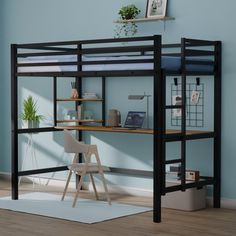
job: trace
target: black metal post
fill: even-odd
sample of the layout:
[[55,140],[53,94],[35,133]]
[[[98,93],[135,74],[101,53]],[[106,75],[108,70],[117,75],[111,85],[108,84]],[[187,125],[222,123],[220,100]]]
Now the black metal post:
[[[82,98],[82,77],[78,76],[75,78],[78,94],[79,94],[79,98]],[[81,52],[82,48],[82,44],[80,43],[78,43],[77,47],[78,53],[77,58],[77,62],[81,62],[82,60],[82,56],[80,52]],[[80,130],[76,132],[77,138],[80,141],[82,141],[82,131]],[[80,101],[76,101],[75,106],[76,106],[75,109],[78,113],[78,105],[82,104],[81,103]],[[80,180],[80,176],[76,175],[76,189],[78,185],[78,184]],[[77,69],[78,72],[81,72],[82,70],[82,65],[80,64],[78,64]],[[81,163],[83,162],[82,158],[82,154],[80,152],[78,162]],[[80,125],[80,123],[77,124]]]
[[213,192],[214,196],[213,204],[215,208],[220,208],[221,202],[220,204],[221,198],[221,101],[221,49],[222,45],[220,41],[215,42],[215,65],[214,86],[214,130],[215,134],[214,141],[214,178],[215,180]]
[[162,113],[163,109],[162,98],[162,88],[163,72],[161,69],[161,36],[155,34],[154,39],[154,64],[153,87],[153,127],[154,131],[153,136],[153,222],[161,222],[161,202],[162,180],[162,166],[163,144],[163,120]]
[[165,70],[162,70],[162,75],[161,79],[162,81],[161,86],[162,86],[161,90],[162,92],[161,96],[162,96],[161,104],[161,108],[162,112],[159,114],[162,115],[162,140],[162,157],[161,162],[162,172],[161,170],[162,175],[161,179],[162,183],[162,190],[161,188],[162,195],[164,195],[166,194],[165,190],[166,186],[166,149],[166,140],[164,139],[166,132],[166,84],[167,80],[166,79],[166,75]]
[[12,147],[11,152],[12,150],[12,156],[11,163],[12,161],[11,174],[12,195],[12,199],[14,200],[18,199],[18,131],[18,118],[17,120],[18,114],[18,102],[17,104],[18,91],[17,86],[18,82],[16,74],[17,54],[17,45],[13,44],[11,46],[11,128],[12,134],[11,132]]
[[53,77],[53,112],[54,126],[57,126],[57,77]]
[[181,66],[182,64],[181,71],[181,96],[182,104],[181,115],[181,132],[182,136],[181,141],[181,181],[182,191],[185,191],[185,187],[186,163],[186,71],[185,52],[185,38],[182,38],[181,41]]
[[[82,98],[82,78],[78,76],[75,79],[76,84],[77,88],[76,86],[79,96],[79,98]],[[77,46],[78,53],[77,58],[78,63],[82,61],[82,56],[80,52],[81,52],[82,48],[82,44],[80,42]],[[78,131],[77,133],[77,137],[80,142],[82,139],[82,131]],[[80,101],[76,101],[75,108],[77,112],[78,110],[78,105],[82,104],[81,103]],[[77,69],[78,72],[81,72],[82,70],[82,65],[80,64],[78,64]],[[82,157],[81,154],[79,159],[81,160],[80,162],[82,161]]]
[[105,126],[106,124],[106,113],[105,115],[106,107],[106,77],[102,77],[102,100],[103,98],[102,105],[102,117],[103,123],[102,121],[102,126]]

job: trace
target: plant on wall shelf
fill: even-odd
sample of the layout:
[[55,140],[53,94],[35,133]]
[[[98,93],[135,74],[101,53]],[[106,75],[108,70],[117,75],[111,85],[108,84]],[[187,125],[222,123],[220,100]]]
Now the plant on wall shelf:
[[26,122],[28,123],[28,128],[35,128],[39,127],[39,124],[40,120],[43,120],[43,116],[37,114],[37,102],[35,101],[34,100],[32,96],[28,96],[23,102],[23,111],[21,115],[21,119]]
[[[122,22],[121,24],[117,25],[116,24],[115,35],[117,37],[119,37],[124,33],[125,36],[134,36],[137,32],[137,28],[138,28],[135,22],[130,21],[128,22]],[[120,16],[120,20],[130,20],[135,19],[137,15],[141,12],[134,4],[129,4],[131,5],[124,6],[120,9],[118,13]]]

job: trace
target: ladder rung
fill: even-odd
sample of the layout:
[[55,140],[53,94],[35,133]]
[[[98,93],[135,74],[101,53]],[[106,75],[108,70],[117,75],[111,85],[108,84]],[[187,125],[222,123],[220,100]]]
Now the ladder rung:
[[169,164],[178,163],[184,161],[181,159],[174,159],[170,160],[166,160],[165,163],[165,164]]
[[182,105],[167,105],[166,104],[165,109],[179,109],[185,107]]

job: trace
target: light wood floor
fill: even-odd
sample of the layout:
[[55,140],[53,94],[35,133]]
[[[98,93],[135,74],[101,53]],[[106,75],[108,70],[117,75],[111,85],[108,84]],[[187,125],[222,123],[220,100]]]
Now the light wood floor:
[[[214,209],[210,208],[204,210],[193,212],[187,212],[168,209],[163,209],[162,214],[162,223],[157,224],[152,222],[152,212],[145,213],[94,224],[86,224],[44,217],[28,214],[19,213],[0,209],[0,236],[55,236],[53,235],[60,236],[111,236],[115,235],[126,236],[132,235],[133,236],[146,236],[159,235],[163,236],[172,235],[181,235],[192,236],[196,235],[205,236],[217,236],[219,235],[236,236],[236,211],[227,209]],[[113,195],[111,200],[122,202],[142,205],[145,206],[152,206],[152,199],[136,197]],[[54,187],[48,187],[36,186],[34,190],[31,185],[27,185],[23,184],[20,189],[21,192],[44,191],[61,194],[62,189]],[[0,196],[5,196],[10,195],[10,186],[9,182],[0,180]],[[82,193],[82,197],[93,197],[92,194]]]

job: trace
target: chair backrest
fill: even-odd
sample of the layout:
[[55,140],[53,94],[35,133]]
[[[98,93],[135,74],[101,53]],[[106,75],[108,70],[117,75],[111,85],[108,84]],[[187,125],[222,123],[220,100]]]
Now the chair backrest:
[[64,148],[65,152],[70,153],[87,153],[90,145],[88,145],[78,141],[78,140],[74,138],[68,130],[64,130]]

